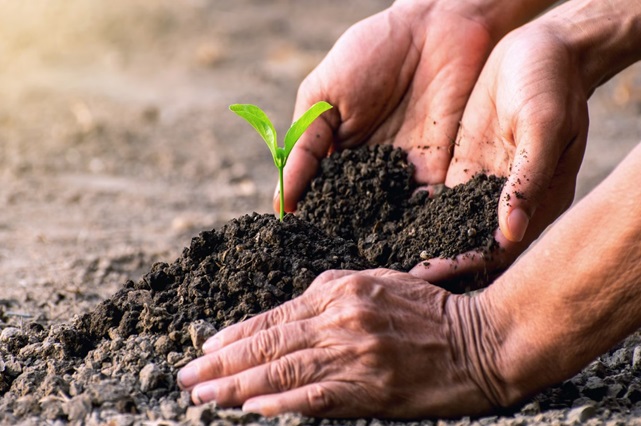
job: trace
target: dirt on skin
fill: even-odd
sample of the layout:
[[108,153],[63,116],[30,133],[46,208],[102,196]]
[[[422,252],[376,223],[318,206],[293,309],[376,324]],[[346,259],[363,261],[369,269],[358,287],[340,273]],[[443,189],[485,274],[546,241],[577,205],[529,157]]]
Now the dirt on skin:
[[[412,170],[401,150],[378,146],[333,155],[324,161],[321,171],[301,205],[301,217],[287,214],[282,224],[272,215],[252,214],[233,219],[220,229],[201,233],[174,263],[158,262],[137,282],[127,281],[117,293],[97,306],[94,310],[68,323],[47,328],[35,322],[22,328],[10,327],[3,330],[0,341],[2,379],[0,389],[4,394],[0,403],[3,421],[15,422],[35,416],[42,419],[78,422],[102,421],[120,416],[136,422],[162,418],[169,421],[192,420],[204,407],[192,407],[187,395],[178,390],[175,379],[177,370],[198,355],[201,343],[217,330],[272,308],[301,294],[321,272],[331,269],[361,270],[376,267],[409,268],[421,260],[417,252],[428,249],[435,255],[450,255],[476,248],[485,248],[497,224],[495,211],[502,180],[497,178],[477,177],[465,185],[444,192],[433,200],[413,193]],[[395,252],[396,245],[407,243],[407,234],[411,229],[421,239],[418,229],[434,238],[404,252]],[[460,225],[480,231],[472,238],[458,238]],[[346,237],[352,232],[360,237],[354,240],[334,235],[337,229]],[[341,210],[319,209],[332,204],[338,199]],[[365,217],[351,214],[363,210],[376,213]],[[476,210],[474,206],[488,205],[487,199],[495,201],[486,208]],[[461,217],[473,210],[473,214],[462,221]],[[318,219],[310,216],[314,211],[320,212]],[[446,237],[454,231],[457,238]],[[323,212],[332,215],[320,219]],[[437,215],[437,209],[446,213]]]

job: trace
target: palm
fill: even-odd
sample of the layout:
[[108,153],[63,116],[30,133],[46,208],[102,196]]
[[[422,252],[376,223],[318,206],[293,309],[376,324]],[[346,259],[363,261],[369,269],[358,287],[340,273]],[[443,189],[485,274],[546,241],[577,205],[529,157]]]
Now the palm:
[[[500,231],[495,235],[503,249],[488,262],[484,257],[462,257],[455,274],[500,270],[508,265],[553,221],[572,203],[575,183],[585,146],[588,125],[587,104],[587,91],[582,85],[580,71],[565,45],[552,32],[525,27],[502,40],[491,55],[471,95],[463,116],[452,161],[447,174],[446,185],[450,186],[467,181],[473,174],[481,172],[508,177],[499,204],[499,217]],[[518,207],[531,218],[525,235],[515,235],[508,225],[510,213]],[[435,281],[443,277],[452,278],[451,262],[442,260],[420,276]]]
[[491,47],[490,38],[484,27],[473,21],[450,12],[434,13],[418,28],[404,17],[387,10],[354,26],[342,37],[324,60],[302,84],[297,101],[295,115],[302,113],[308,106],[319,100],[326,100],[337,108],[313,125],[294,150],[285,171],[286,186],[290,188],[286,202],[286,210],[294,210],[296,202],[315,173],[319,162],[331,150],[353,147],[363,144],[391,143],[407,151],[409,159],[416,167],[416,181],[425,184],[444,183],[451,157],[453,142],[466,102]]

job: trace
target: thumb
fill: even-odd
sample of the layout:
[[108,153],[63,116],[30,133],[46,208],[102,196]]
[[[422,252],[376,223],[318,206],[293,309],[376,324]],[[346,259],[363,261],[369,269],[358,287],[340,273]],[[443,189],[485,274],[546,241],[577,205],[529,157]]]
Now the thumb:
[[[508,179],[502,191],[498,209],[499,228],[507,240],[513,242],[522,241],[531,225],[531,221],[535,213],[543,203],[566,205],[565,194],[557,194],[560,199],[551,199],[555,188],[561,186],[562,182],[576,174],[581,161],[574,158],[570,159],[572,171],[568,170],[568,159],[563,160],[564,154],[571,154],[564,157],[578,157],[573,153],[567,152],[577,138],[576,126],[569,124],[567,120],[559,119],[559,114],[547,114],[543,113],[533,120],[526,118],[515,135],[515,152]],[[537,224],[536,228],[547,226],[563,208],[547,204],[541,213],[545,217],[546,224]],[[536,234],[543,229],[532,230]]]

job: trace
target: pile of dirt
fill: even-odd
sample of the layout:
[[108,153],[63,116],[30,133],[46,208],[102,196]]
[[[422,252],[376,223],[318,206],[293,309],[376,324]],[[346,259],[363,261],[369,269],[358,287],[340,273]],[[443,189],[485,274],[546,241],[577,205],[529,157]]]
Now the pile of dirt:
[[[388,266],[405,271],[428,256],[452,256],[473,249],[486,250],[494,246],[492,235],[496,227],[496,206],[503,180],[479,175],[465,185],[445,190],[433,200],[415,192],[411,168],[402,152],[388,147],[372,147],[335,154],[323,162],[321,171],[301,204],[299,216],[287,215],[282,223],[272,215],[251,214],[234,219],[218,230],[200,233],[173,263],[157,263],[138,282],[127,281],[118,292],[91,311],[69,323],[53,325],[32,322],[21,327],[6,327],[0,335],[0,422],[9,424],[46,422],[127,425],[159,420],[167,424],[212,422],[278,424],[346,424],[320,419],[305,419],[294,414],[269,420],[235,410],[218,410],[214,405],[192,406],[188,393],[179,391],[175,378],[178,370],[199,355],[202,342],[219,329],[269,309],[301,294],[319,273],[329,269],[363,269]],[[599,399],[580,415],[587,416],[609,397],[628,398],[621,408],[628,409],[641,400],[637,372],[641,367],[641,345],[617,356],[630,365],[628,381],[611,389],[606,365],[587,377],[548,391],[513,416],[529,417],[528,410],[554,409],[558,406],[569,407],[582,398]]]
[[498,196],[506,180],[495,176],[476,175],[466,184],[451,188],[443,187],[436,198],[429,198],[426,191],[416,191],[417,186],[413,179],[413,167],[407,160],[405,153],[388,145],[374,145],[366,148],[335,153],[321,163],[321,170],[318,177],[312,181],[310,190],[299,204],[297,214],[302,218],[317,225],[330,234],[356,241],[360,253],[374,264],[393,269],[407,271],[423,260],[439,257],[452,257],[474,250],[490,252],[497,247],[493,235],[498,225],[497,219]]

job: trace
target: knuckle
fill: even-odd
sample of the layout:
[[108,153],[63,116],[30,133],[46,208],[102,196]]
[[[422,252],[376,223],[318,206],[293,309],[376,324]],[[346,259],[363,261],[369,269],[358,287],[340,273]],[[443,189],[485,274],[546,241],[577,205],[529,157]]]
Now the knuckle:
[[200,377],[219,377],[225,374],[224,362],[220,356],[209,356],[207,355],[202,358],[203,362],[198,364],[199,365],[199,369],[198,373]]
[[256,361],[261,362],[271,361],[276,357],[278,345],[280,341],[279,335],[277,329],[271,329],[269,330],[262,330],[256,333],[250,341],[250,354]]
[[277,361],[270,363],[267,372],[267,379],[269,386],[277,392],[281,392],[292,389],[299,386],[300,380],[300,370],[298,364],[293,363],[290,358],[282,358]]
[[246,381],[241,377],[235,376],[221,382],[217,387],[216,390],[215,402],[222,407],[230,407],[241,403],[242,396],[247,394],[247,389],[248,387]]
[[340,293],[342,297],[348,296],[361,297],[371,287],[372,279],[360,273],[356,273],[346,277],[341,281],[340,285],[335,286],[334,290]]
[[382,316],[370,304],[358,303],[356,304],[351,304],[342,309],[338,316],[338,322],[340,326],[357,332],[372,333],[379,331],[385,327],[386,322]]
[[316,289],[325,286],[333,281],[336,277],[336,270],[326,270],[320,274],[316,277],[310,286]]
[[310,386],[307,392],[307,401],[309,409],[311,413],[326,413],[334,409],[337,404],[336,398],[334,393],[330,391],[327,387],[320,384]]
[[267,312],[265,316],[265,328],[286,322],[288,316],[289,308],[291,301],[279,306],[278,307]]

